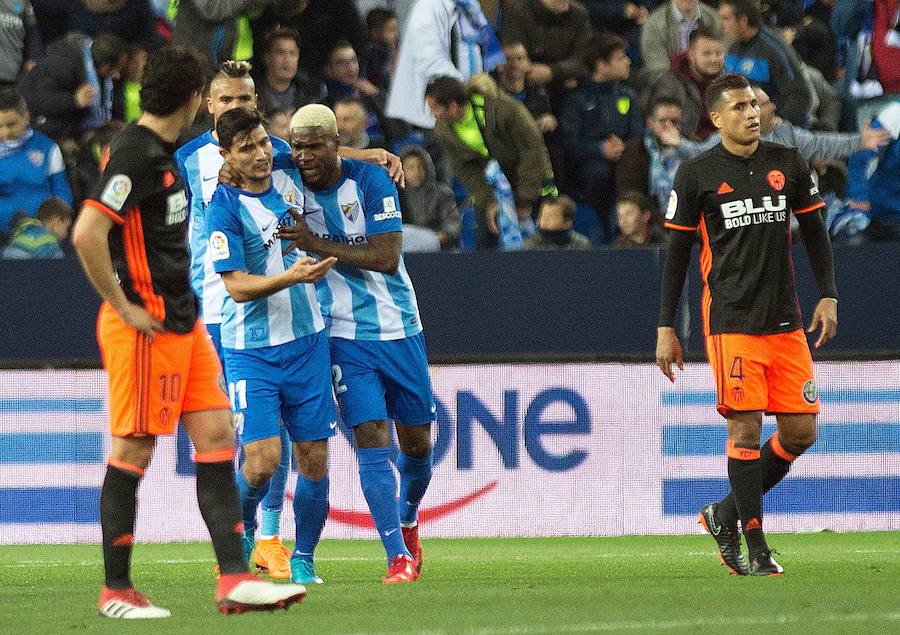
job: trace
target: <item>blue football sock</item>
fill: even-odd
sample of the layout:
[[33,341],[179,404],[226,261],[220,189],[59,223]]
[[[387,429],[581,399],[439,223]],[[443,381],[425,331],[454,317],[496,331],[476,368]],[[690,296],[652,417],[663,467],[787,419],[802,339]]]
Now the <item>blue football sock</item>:
[[417,522],[417,513],[419,505],[429,485],[432,475],[433,452],[429,450],[428,454],[421,458],[412,457],[402,452],[398,455],[397,467],[400,477],[400,496],[398,500],[398,513],[401,524],[411,526]]
[[329,509],[329,476],[316,480],[310,480],[298,473],[294,497],[293,508],[295,513],[296,541],[293,557],[298,557],[312,561],[315,548],[319,540],[326,521]]
[[291,442],[286,428],[281,426],[281,456],[279,464],[269,482],[268,492],[262,500],[262,508],[260,532],[262,536],[272,536],[279,535],[281,513],[283,506],[285,490],[291,464]]
[[238,469],[236,473],[236,481],[242,512],[242,519],[244,526],[244,530],[252,535],[255,531],[257,527],[256,511],[260,501],[266,493],[267,488],[267,484],[259,486],[254,486],[247,482],[243,474],[243,469]]
[[398,555],[404,554],[411,557],[404,544],[397,514],[395,495],[397,483],[389,459],[389,447],[378,448],[358,449],[359,469],[361,486],[369,508],[385,549],[389,562]]

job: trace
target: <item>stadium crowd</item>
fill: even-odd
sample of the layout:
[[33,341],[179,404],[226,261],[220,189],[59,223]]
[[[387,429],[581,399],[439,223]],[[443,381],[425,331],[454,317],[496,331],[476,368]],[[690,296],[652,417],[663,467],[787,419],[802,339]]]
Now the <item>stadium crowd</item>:
[[[258,98],[272,135],[285,137],[293,112],[308,103],[327,103],[336,113],[341,143],[352,148],[384,148],[401,157],[407,180],[402,196],[405,250],[631,248],[664,242],[660,221],[679,163],[719,141],[703,104],[705,86],[724,72],[740,72],[757,88],[764,138],[801,149],[827,204],[825,216],[832,242],[900,241],[900,2],[893,0],[333,0],[0,0],[0,247],[3,258],[63,257],[75,211],[99,181],[103,154],[115,134],[140,116],[140,84],[146,55],[168,42],[196,47],[207,58],[211,71],[228,59],[250,60]],[[182,145],[211,127],[212,117],[204,101],[192,131],[178,142]]]

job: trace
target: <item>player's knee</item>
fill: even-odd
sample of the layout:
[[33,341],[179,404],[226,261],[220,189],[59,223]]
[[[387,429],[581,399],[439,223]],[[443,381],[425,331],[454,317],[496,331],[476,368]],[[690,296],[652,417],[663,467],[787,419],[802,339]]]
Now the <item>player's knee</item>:
[[386,447],[389,445],[388,430],[386,421],[367,421],[353,428],[356,442],[358,448],[363,449]]
[[817,439],[817,432],[814,421],[809,425],[805,425],[789,432],[781,432],[781,442],[785,449],[795,455],[801,454],[814,444]]
[[398,425],[398,439],[402,452],[408,456],[418,459],[426,457],[431,450],[432,446],[430,432],[430,426],[404,426],[404,432],[400,433],[400,428]]
[[299,442],[294,445],[299,473],[305,478],[311,480],[319,480],[325,477],[328,472],[327,442],[323,440],[322,441],[304,442]]
[[248,444],[245,448],[245,460],[243,468],[245,477],[250,482],[254,484],[258,484],[266,481],[272,477],[278,467],[280,459],[280,451],[276,448],[270,447],[270,444],[260,445]]

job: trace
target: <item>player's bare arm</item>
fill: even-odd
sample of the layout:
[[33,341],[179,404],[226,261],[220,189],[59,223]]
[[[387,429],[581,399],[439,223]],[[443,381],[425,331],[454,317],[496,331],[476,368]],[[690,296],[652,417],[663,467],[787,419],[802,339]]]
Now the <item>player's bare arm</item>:
[[289,249],[296,247],[302,250],[314,252],[324,257],[334,257],[342,264],[393,275],[398,271],[402,242],[402,233],[396,232],[367,236],[367,244],[359,245],[348,245],[324,239],[312,233],[300,213],[292,208],[291,213],[296,221],[294,225],[280,227],[276,237],[291,242]]
[[336,258],[330,257],[318,262],[314,258],[304,257],[297,260],[288,270],[277,276],[263,276],[250,274],[242,271],[235,271],[225,272],[221,274],[227,291],[236,302],[243,302],[260,299],[274,294],[295,284],[302,283],[316,283],[338,262]]
[[796,215],[802,237],[822,298],[815,308],[808,329],[808,333],[814,333],[817,329],[821,329],[813,347],[817,349],[829,342],[835,336],[837,328],[837,291],[832,248],[821,213],[817,211]]
[[388,171],[390,177],[399,188],[405,188],[405,178],[400,157],[385,150],[379,148],[363,149],[358,149],[342,146],[338,148],[338,156],[345,158],[358,160],[382,166]]
[[808,332],[812,333],[821,328],[820,333],[814,345],[816,349],[831,341],[836,334],[837,328],[837,299],[833,298],[822,298],[815,308],[808,328]]
[[163,324],[152,316],[142,307],[128,300],[116,279],[109,248],[108,237],[114,223],[110,218],[90,206],[85,206],[80,214],[73,230],[72,241],[84,269],[91,283],[101,296],[120,316],[124,322],[144,334],[152,341],[154,334],[164,330]]

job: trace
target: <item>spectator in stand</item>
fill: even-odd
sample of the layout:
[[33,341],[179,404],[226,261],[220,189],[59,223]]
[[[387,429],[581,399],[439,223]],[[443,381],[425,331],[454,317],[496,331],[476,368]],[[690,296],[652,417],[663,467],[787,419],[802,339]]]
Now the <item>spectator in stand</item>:
[[425,90],[430,80],[442,76],[452,77],[464,82],[476,74],[491,71],[503,61],[502,50],[491,25],[481,9],[477,0],[417,0],[411,11],[401,41],[394,78],[387,100],[385,115],[401,120],[422,131],[430,153],[436,159],[429,134],[423,132],[435,128],[435,119],[425,106]]
[[895,96],[900,95],[900,2],[896,0],[874,0],[872,51],[874,62],[878,75],[878,79],[882,86],[886,95]]
[[641,31],[641,49],[644,65],[643,80],[650,83],[655,81],[671,67],[674,56],[688,50],[691,35],[700,25],[713,32],[718,30],[718,22],[715,9],[697,0],[671,0],[653,11],[647,19]]
[[397,56],[399,49],[399,24],[397,16],[393,10],[377,7],[366,14],[366,21],[369,40],[365,50],[364,57],[366,61],[366,78],[382,92],[386,92],[390,85],[390,81],[393,76]]
[[477,245],[482,248],[493,248],[497,246],[499,231],[496,218],[499,208],[495,191],[486,181],[485,172],[491,159],[496,161],[511,186],[520,222],[529,222],[540,199],[557,195],[548,154],[536,123],[524,105],[502,92],[488,74],[478,74],[465,85],[454,77],[440,77],[430,81],[425,93],[428,106],[437,121],[435,132],[446,150],[456,175],[471,195],[475,206],[478,222],[476,233]]
[[761,86],[772,99],[784,117],[793,124],[807,128],[811,122],[811,92],[803,73],[800,58],[791,46],[786,43],[778,31],[763,25],[757,0],[720,0],[718,12],[720,24],[727,39],[732,43],[726,58],[725,71],[743,74],[754,85]]
[[0,257],[7,259],[24,259],[63,258],[65,254],[60,244],[67,239],[74,217],[74,213],[70,205],[58,198],[52,196],[38,207],[36,218],[19,211],[14,217],[11,224],[13,228],[10,240],[3,249]]
[[646,21],[650,12],[658,6],[661,0],[582,0],[589,12],[591,23],[596,31],[613,33],[622,37],[628,44],[627,52],[635,69],[640,68],[644,65],[640,49],[640,37],[642,28]]
[[277,110],[295,110],[304,105],[322,100],[325,94],[324,87],[300,70],[299,63],[301,47],[300,36],[295,30],[288,28],[279,28],[267,34],[260,49],[261,69],[255,78],[258,94],[258,100],[266,109]]
[[11,230],[10,221],[14,214],[21,211],[34,218],[40,205],[50,197],[58,197],[71,206],[72,195],[65,171],[65,166],[59,146],[46,136],[30,128],[30,116],[24,99],[13,88],[0,89],[0,234],[8,234]]
[[384,113],[384,97],[377,87],[360,75],[360,64],[356,53],[349,41],[338,41],[329,53],[328,62],[322,73],[326,80],[327,95],[326,103],[332,105],[340,98],[356,98],[362,101],[368,113],[366,132],[377,143],[391,142],[402,135],[401,127],[387,120]]
[[94,191],[101,175],[100,165],[114,136],[125,128],[125,123],[114,119],[101,126],[89,132],[82,138],[78,152],[75,157],[75,167],[72,173],[72,184],[74,207],[79,209],[84,199]]
[[[795,34],[792,44],[803,62],[819,70],[829,84],[836,80],[837,61],[837,41],[835,36],[829,28],[829,19],[834,0],[817,0],[802,17],[796,27],[790,28]],[[792,41],[786,35],[786,41]]]
[[20,80],[19,89],[27,103],[37,129],[59,142],[76,138],[85,132],[106,123],[117,114],[113,112],[114,91],[113,80],[118,79],[128,60],[126,43],[114,34],[102,34],[93,40],[81,33],[73,32],[49,45],[46,56]]
[[251,22],[254,46],[254,59],[259,59],[262,54],[265,34],[279,27],[291,28],[299,34],[300,50],[299,66],[311,73],[317,73],[328,62],[328,54],[339,40],[348,40],[356,51],[364,50],[366,42],[366,31],[353,0],[284,0],[269,7],[258,17]]
[[238,17],[250,10],[260,9],[275,4],[277,0],[179,0],[177,7],[177,14],[172,32],[173,44],[194,47],[207,57],[211,68],[217,68],[222,61],[229,58],[235,47],[237,37],[236,24]]
[[0,87],[15,84],[22,72],[30,70],[44,51],[40,32],[32,6],[28,0],[0,0]]
[[536,121],[542,133],[546,134],[556,130],[558,123],[552,111],[551,103],[545,85],[537,83],[529,77],[531,63],[527,51],[521,42],[504,42],[503,47],[505,62],[497,67],[492,74],[501,89],[516,100],[524,104]]
[[59,0],[30,0],[35,14],[42,41],[46,45],[64,36],[68,29],[70,12],[69,1],[63,2]]
[[567,94],[560,113],[560,129],[565,149],[580,171],[582,195],[586,203],[598,213],[606,236],[612,234],[612,217],[615,198],[615,166],[623,152],[627,141],[641,136],[643,132],[642,116],[635,92],[624,83],[630,75],[630,61],[625,52],[627,42],[619,36],[599,33],[589,44],[585,59],[592,76],[576,89]]
[[681,131],[685,136],[703,141],[716,131],[709,117],[705,103],[705,91],[710,82],[723,73],[725,56],[725,43],[718,34],[701,25],[691,33],[688,50],[677,54],[672,59],[670,72],[662,74],[651,89],[645,103],[652,103],[663,97],[675,98],[682,106],[682,124]]
[[[873,172],[871,159],[865,164],[863,178],[867,177],[865,186],[858,182],[854,185],[856,190],[862,189],[866,193],[870,208],[868,212],[870,223],[865,234],[871,241],[900,241],[900,181],[897,177],[900,172],[900,142],[897,137],[900,130],[900,104],[894,102],[877,115],[883,132],[890,129],[889,144],[872,157],[877,163]],[[855,181],[862,181],[858,176]],[[864,193],[860,198],[867,198]]]
[[572,229],[576,208],[574,201],[567,196],[563,195],[547,201],[541,207],[538,224],[538,231],[526,239],[523,246],[523,250],[590,250],[592,246],[588,238]]
[[295,111],[291,108],[286,110],[275,110],[266,112],[265,130],[268,134],[286,141],[290,138],[290,121]]
[[624,192],[618,199],[616,206],[616,219],[620,234],[610,243],[609,248],[620,249],[649,246],[662,245],[666,242],[665,234],[661,226],[655,219],[657,215],[653,202],[646,196],[638,192]]
[[528,77],[539,84],[547,85],[552,100],[556,103],[564,89],[573,87],[579,78],[584,75],[583,54],[592,33],[587,11],[580,2],[569,0],[522,0],[517,6],[504,15],[502,34],[504,41],[518,41],[523,43],[532,62]]
[[[877,151],[890,141],[891,133],[886,130],[868,125],[859,133],[841,133],[813,132],[794,125],[778,116],[775,106],[763,89],[754,86],[754,90],[760,110],[760,132],[762,140],[796,148],[808,163],[837,159],[844,159],[861,150]],[[666,129],[662,135],[665,143],[676,148],[683,160],[696,156],[720,142],[719,134],[712,135],[703,145],[679,138],[677,129]]]
[[760,7],[760,11],[763,24],[775,28],[793,27],[800,23],[807,0],[755,0]]
[[448,250],[458,247],[460,232],[460,215],[453,192],[448,186],[437,182],[434,165],[428,153],[418,146],[408,146],[400,152],[406,181],[406,188],[399,191],[404,224],[403,230],[404,250],[409,251],[425,251],[415,246],[431,243],[437,243],[439,249]]
[[339,138],[339,145],[360,149],[376,147],[384,147],[384,138],[371,138],[367,131],[369,120],[369,113],[364,104],[360,99],[352,97],[338,99],[333,105],[333,109],[336,118]]
[[651,197],[657,210],[665,209],[674,181],[675,175],[680,164],[680,158],[675,148],[664,143],[670,138],[673,130],[677,132],[682,123],[682,109],[680,103],[670,98],[661,97],[649,108],[644,135],[631,140],[627,143],[616,168],[616,191],[620,193],[632,191]]
[[156,14],[149,0],[74,0],[70,3],[71,13],[68,29],[86,34],[90,37],[95,37],[103,33],[112,33],[119,36],[126,43],[139,45],[147,51],[153,51],[161,46],[163,42],[156,30]]

